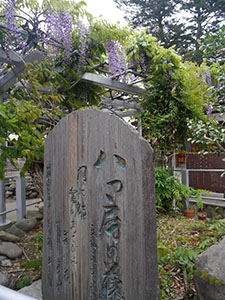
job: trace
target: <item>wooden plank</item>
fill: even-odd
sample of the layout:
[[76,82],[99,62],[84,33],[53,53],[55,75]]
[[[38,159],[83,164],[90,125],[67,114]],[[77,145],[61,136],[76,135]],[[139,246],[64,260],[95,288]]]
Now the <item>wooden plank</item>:
[[120,100],[114,99],[116,100],[112,100],[108,98],[107,99],[103,99],[101,102],[101,103],[106,104],[112,105],[113,107],[117,107],[130,108],[137,109],[137,110],[141,108],[140,104],[138,104],[134,101],[128,102],[124,100]]
[[10,61],[14,64],[20,63],[21,61],[21,60],[20,56],[13,52],[14,51],[9,50],[8,53],[8,57],[5,52],[1,47],[0,49],[0,62],[7,63],[8,63],[8,62],[10,58]]
[[20,74],[24,72],[26,65],[25,63],[31,63],[36,61],[39,62],[43,60],[44,58],[44,57],[41,53],[37,51],[33,51],[26,56],[18,63],[17,63],[13,69],[14,70],[9,71],[4,77],[0,79],[0,94],[5,92],[6,91],[16,83],[18,79],[17,78]]
[[103,77],[95,74],[90,73],[86,73],[82,76],[81,81],[82,81],[94,84],[100,86],[101,86],[114,90],[129,93],[127,94],[132,94],[141,96],[145,91],[145,89],[144,89],[126,84],[127,83],[122,83],[112,79]]
[[82,110],[73,113],[62,119],[48,137],[45,144],[44,198],[44,236],[42,281],[44,299],[53,300],[59,300],[63,299],[72,300],[122,299],[127,300],[159,300],[157,265],[156,228],[154,184],[153,153],[148,143],[132,128],[116,116],[104,112],[93,110]]

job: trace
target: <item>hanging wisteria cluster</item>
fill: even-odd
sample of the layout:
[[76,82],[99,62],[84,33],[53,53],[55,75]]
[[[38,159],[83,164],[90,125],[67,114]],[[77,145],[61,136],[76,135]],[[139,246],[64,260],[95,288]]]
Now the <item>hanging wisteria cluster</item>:
[[84,24],[83,24],[79,22],[77,25],[77,29],[79,37],[79,45],[80,63],[83,65],[85,65],[86,61],[87,49],[88,42],[88,38],[90,34],[90,27],[85,28]]
[[110,75],[114,76],[118,75],[118,78],[122,78],[122,79],[124,83],[126,81],[126,77],[127,67],[126,59],[123,47],[117,42],[115,41],[110,40],[105,43],[108,55],[108,70],[110,74]]
[[24,39],[18,31],[18,30],[15,17],[15,1],[13,0],[5,0],[4,2],[5,16],[5,21],[8,27],[8,30],[4,40],[4,46],[5,50],[12,48],[10,49],[21,51],[22,53],[24,52],[26,47],[26,43]]
[[60,14],[59,14],[55,8],[52,8],[51,10],[47,12],[46,17],[45,23],[46,27],[46,32],[44,36],[43,40],[46,44],[51,45],[51,55],[55,58],[58,54],[58,50],[62,47],[65,51],[65,57],[66,59],[70,59],[72,52],[72,18],[70,14],[65,12]]

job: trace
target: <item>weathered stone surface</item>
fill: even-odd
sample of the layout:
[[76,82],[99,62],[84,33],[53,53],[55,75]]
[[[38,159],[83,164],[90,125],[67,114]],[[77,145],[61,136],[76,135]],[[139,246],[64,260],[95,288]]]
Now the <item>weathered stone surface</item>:
[[11,274],[1,274],[0,272],[0,285],[13,289],[15,286],[15,280],[13,279]]
[[19,221],[16,222],[15,225],[17,227],[25,232],[29,232],[30,230],[34,229],[37,224],[37,220],[34,218],[32,219],[23,219]]
[[43,215],[40,211],[34,210],[28,210],[27,213],[27,219],[31,219],[29,218],[33,219],[34,218],[38,220],[42,220],[43,219]]
[[17,227],[16,227],[14,223],[10,228],[6,229],[6,233],[7,232],[11,234],[19,237],[19,238],[24,236],[25,232]]
[[7,229],[11,227],[12,225],[11,221],[7,219],[6,218],[6,223],[5,224],[0,226],[0,230],[7,231]]
[[16,236],[5,231],[0,231],[0,241],[16,242],[20,241],[18,240],[20,239]]
[[42,300],[41,282],[41,280],[37,280],[39,281],[36,281],[31,285],[23,288],[18,291],[20,293],[31,297],[39,300]]
[[14,259],[21,256],[22,255],[22,251],[20,247],[13,243],[9,242],[1,242],[0,245],[0,254],[4,255],[11,259]]
[[8,258],[4,255],[0,255],[0,263],[3,259],[4,260]]
[[44,240],[42,281],[44,299],[53,300],[94,300],[98,299],[117,300],[159,300],[157,265],[156,230],[154,186],[153,154],[149,145],[144,139],[140,138],[137,132],[116,116],[104,112],[89,110],[83,110],[71,114],[59,122],[55,129],[49,135],[45,143],[44,208]]
[[[225,300],[225,237],[223,240],[219,243],[210,247],[204,252],[198,256],[196,260],[197,272],[202,270],[202,276],[195,275],[195,284],[199,300]],[[208,274],[208,280],[203,280],[203,274]],[[217,282],[210,285],[210,279]],[[219,283],[221,280],[224,284]]]
[[1,261],[1,266],[4,267],[11,267],[12,265],[12,264],[11,260],[7,259],[5,259]]

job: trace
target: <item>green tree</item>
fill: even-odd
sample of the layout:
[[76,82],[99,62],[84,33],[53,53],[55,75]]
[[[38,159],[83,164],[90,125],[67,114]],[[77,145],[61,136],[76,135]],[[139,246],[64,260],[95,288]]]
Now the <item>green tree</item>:
[[205,38],[201,40],[201,47],[203,54],[203,58],[205,58],[207,62],[208,65],[211,65],[213,63],[219,63],[220,65],[224,65],[225,63],[225,47],[224,49],[225,41],[225,27],[224,27],[219,30],[215,32],[208,32],[205,37]]
[[225,2],[218,0],[211,0],[207,1],[201,0],[184,0],[182,4],[182,9],[188,13],[187,22],[187,27],[186,25],[187,30],[191,32],[192,40],[189,48],[190,52],[188,53],[187,58],[189,57],[193,60],[199,63],[203,62],[202,61],[202,52],[200,49],[200,39],[208,32],[212,33],[218,30],[223,24],[225,20]]
[[119,8],[122,8],[126,13],[125,17],[133,28],[142,27],[147,28],[148,33],[152,34],[155,37],[167,48],[175,45],[179,48],[185,47],[183,41],[184,29],[182,24],[179,24],[178,20],[175,15],[178,8],[177,1],[171,0],[153,0],[149,1],[139,0],[113,0],[118,4]]
[[213,0],[208,1],[200,0],[185,0],[181,1],[163,0],[157,1],[153,0],[149,1],[135,0],[114,0],[126,13],[126,17],[133,27],[145,27],[147,31],[157,38],[167,48],[174,45],[181,55],[186,54],[185,57],[186,60],[190,59],[199,63],[202,63],[202,53],[200,50],[200,39],[208,32],[215,32],[224,23],[225,17],[225,5],[224,1],[218,0],[217,1]]

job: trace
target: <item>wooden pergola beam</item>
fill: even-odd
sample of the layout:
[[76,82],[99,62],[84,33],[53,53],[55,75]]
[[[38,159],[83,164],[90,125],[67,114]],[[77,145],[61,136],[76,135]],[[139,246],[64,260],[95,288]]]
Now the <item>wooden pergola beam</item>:
[[[37,51],[33,51],[27,55],[22,59],[17,56],[18,60],[16,63],[14,68],[7,73],[4,77],[0,79],[0,94],[2,94],[8,90],[11,87],[16,84],[17,80],[17,78],[20,74],[24,72],[26,65],[26,63],[32,63],[36,61],[38,62],[42,61],[44,57],[41,53]],[[1,59],[3,57],[0,57],[0,61]],[[0,50],[4,51],[1,49],[0,49]]]
[[118,91],[123,92],[127,92],[125,93],[141,96],[145,91],[146,90],[135,86],[127,85],[129,84],[119,82],[115,80],[109,79],[111,78],[107,78],[94,74],[90,73],[86,73],[82,76],[81,81],[90,83],[95,85],[102,86],[109,89]]

